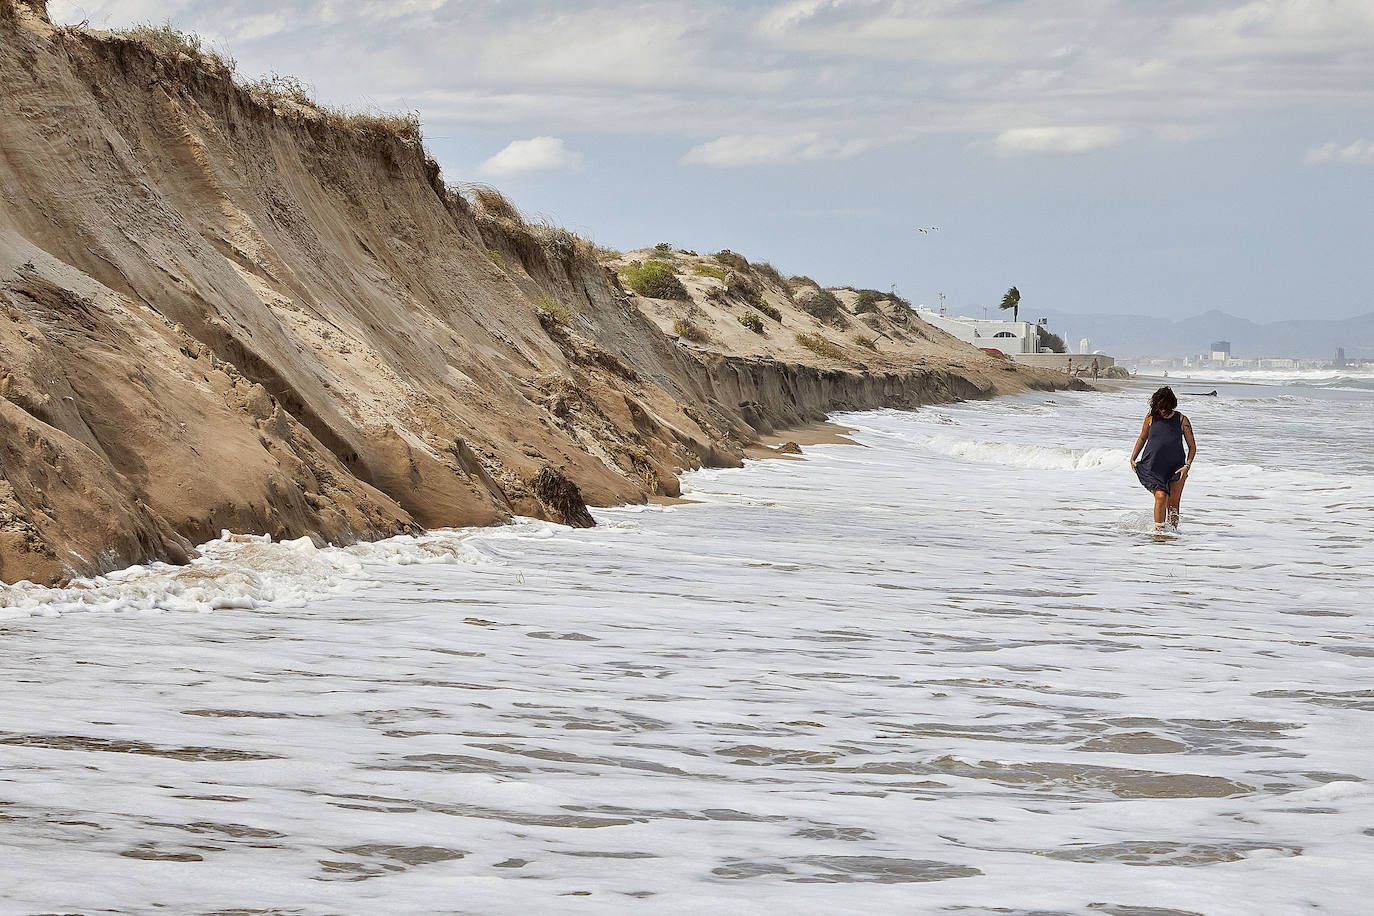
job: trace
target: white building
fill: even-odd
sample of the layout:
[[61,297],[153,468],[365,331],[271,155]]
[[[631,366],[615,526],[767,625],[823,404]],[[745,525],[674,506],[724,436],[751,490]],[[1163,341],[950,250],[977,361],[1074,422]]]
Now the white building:
[[979,319],[962,316],[942,316],[924,307],[915,309],[920,319],[951,334],[959,339],[978,347],[996,349],[1008,355],[1038,353],[1038,335],[1035,324],[1031,322]]

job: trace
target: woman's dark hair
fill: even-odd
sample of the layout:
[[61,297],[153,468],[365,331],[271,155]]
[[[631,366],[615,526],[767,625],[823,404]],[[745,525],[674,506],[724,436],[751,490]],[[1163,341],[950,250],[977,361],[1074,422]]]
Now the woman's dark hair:
[[1150,416],[1161,416],[1165,413],[1174,411],[1179,404],[1176,396],[1169,386],[1159,388],[1150,398]]

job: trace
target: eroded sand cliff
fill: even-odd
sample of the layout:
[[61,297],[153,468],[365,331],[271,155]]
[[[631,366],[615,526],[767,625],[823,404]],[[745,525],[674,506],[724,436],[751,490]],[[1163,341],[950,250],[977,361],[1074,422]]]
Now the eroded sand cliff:
[[[704,463],[735,464],[756,435],[844,408],[902,406],[1063,384],[1061,376],[1014,369],[909,318],[892,302],[858,315],[840,292],[841,313],[818,318],[805,308],[812,292],[745,263],[715,277],[711,259],[649,252],[681,272],[690,299],[660,300],[631,295],[616,274],[636,256],[609,262],[571,235],[483,211],[447,188],[419,143],[403,135],[341,126],[308,111],[273,108],[196,58],[162,55],[126,38],[51,26],[39,1],[0,0],[0,579],[49,582],[151,559],[177,561],[222,529],[344,542],[430,527],[493,523],[519,513],[577,523],[581,498],[602,505],[677,493],[677,472]],[[755,334],[736,320],[760,301],[780,313]],[[704,329],[696,343],[674,333],[677,319]],[[823,337],[838,349],[807,348],[796,335]]]

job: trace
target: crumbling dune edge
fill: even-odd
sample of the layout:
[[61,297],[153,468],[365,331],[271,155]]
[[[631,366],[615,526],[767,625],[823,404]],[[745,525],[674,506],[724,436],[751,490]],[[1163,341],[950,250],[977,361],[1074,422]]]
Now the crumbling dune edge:
[[[0,580],[53,583],[149,560],[179,562],[222,530],[346,543],[436,527],[493,524],[518,514],[585,524],[585,508],[676,495],[682,469],[740,463],[746,444],[774,429],[812,421],[840,408],[904,407],[1065,383],[1062,376],[1016,369],[899,316],[864,316],[881,340],[870,350],[841,336],[842,313],[821,321],[794,304],[794,291],[745,266],[739,282],[715,293],[693,279],[687,300],[662,302],[628,294],[614,266],[568,233],[482,212],[448,189],[418,142],[265,106],[224,74],[117,37],[51,25],[39,1],[0,1]],[[758,334],[738,331],[743,294],[777,304],[780,317]],[[670,332],[676,309],[718,329],[706,345],[688,344]],[[813,355],[793,341],[801,333],[830,334],[843,344],[830,357]]]

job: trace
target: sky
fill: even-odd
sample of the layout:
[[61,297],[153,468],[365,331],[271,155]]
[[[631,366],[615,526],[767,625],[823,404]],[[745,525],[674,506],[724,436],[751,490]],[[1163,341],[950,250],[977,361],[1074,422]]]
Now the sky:
[[501,188],[521,209],[623,251],[663,242],[703,252],[728,248],[833,286],[891,288],[914,302],[979,316],[1015,284],[1024,309],[1185,317],[1215,308],[1258,321],[1347,317],[1374,309],[1374,0],[640,0],[49,0],[53,20],[109,29],[146,21],[196,32],[236,59],[243,79],[277,72],[302,78],[328,104],[419,112],[429,148],[450,183],[485,182]]

